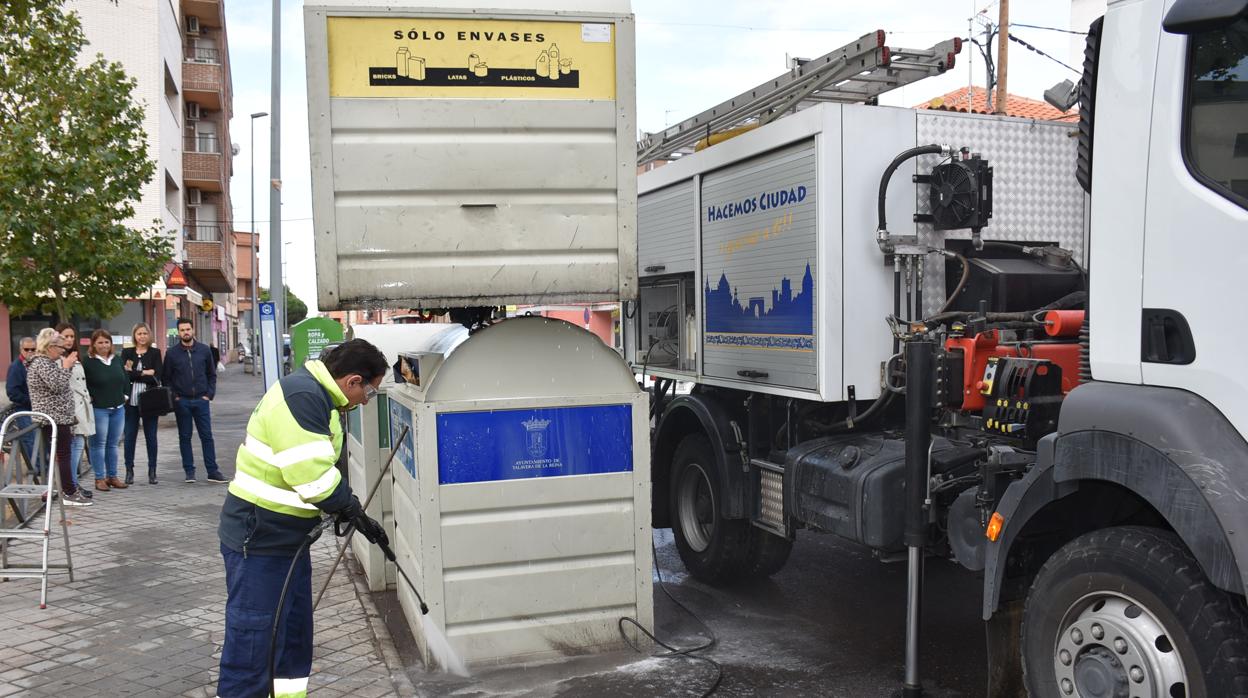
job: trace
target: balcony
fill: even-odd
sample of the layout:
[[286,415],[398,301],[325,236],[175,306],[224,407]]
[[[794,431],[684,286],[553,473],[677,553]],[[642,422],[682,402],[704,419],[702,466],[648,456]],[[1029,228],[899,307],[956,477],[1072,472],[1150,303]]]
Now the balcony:
[[196,282],[207,291],[215,293],[229,293],[235,290],[236,281],[233,260],[233,250],[228,236],[223,235],[224,226],[218,222],[206,224],[192,224],[184,227],[184,253],[186,270]]
[[182,85],[186,101],[199,103],[205,109],[218,110],[222,109],[225,75],[221,62],[220,50],[214,46],[201,44],[184,46],[184,59],[182,71]]
[[183,178],[186,186],[198,188],[205,191],[219,192],[223,191],[226,177],[219,139],[216,134],[199,134],[185,138],[183,158]]
[[211,27],[218,28],[222,26],[224,19],[221,0],[181,0],[182,15],[193,15],[198,17],[202,27]]
[[219,223],[193,223],[184,226],[185,239],[189,241],[218,242],[223,241],[223,226]]

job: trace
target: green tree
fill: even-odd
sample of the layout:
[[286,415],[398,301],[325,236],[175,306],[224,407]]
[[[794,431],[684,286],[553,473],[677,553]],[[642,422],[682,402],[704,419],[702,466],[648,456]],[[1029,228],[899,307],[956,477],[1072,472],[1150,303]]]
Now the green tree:
[[[292,326],[305,319],[308,314],[308,309],[306,303],[297,297],[291,290],[289,286],[284,288],[286,300],[287,326]],[[271,300],[270,290],[262,287],[260,290],[260,296],[259,300],[263,302]]]
[[120,312],[123,298],[140,296],[160,275],[172,252],[171,241],[158,228],[132,229],[124,223],[134,216],[134,202],[156,169],[147,152],[143,109],[131,98],[135,83],[120,66],[99,56],[82,67],[75,62],[87,43],[77,14],[63,10],[58,2],[11,1],[0,6],[0,298],[15,314],[33,311],[54,312],[61,319],[78,316],[110,317]]

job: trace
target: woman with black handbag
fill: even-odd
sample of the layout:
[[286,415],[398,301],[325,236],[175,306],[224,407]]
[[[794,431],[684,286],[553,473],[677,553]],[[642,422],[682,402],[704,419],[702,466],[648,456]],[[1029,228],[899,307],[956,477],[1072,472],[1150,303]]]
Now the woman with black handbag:
[[157,387],[163,367],[160,350],[153,345],[151,329],[144,323],[138,323],[132,330],[133,346],[122,350],[121,359],[132,383],[131,393],[125,405],[124,456],[126,483],[133,483],[134,462],[139,424],[142,423],[148,460],[148,484],[157,485],[156,467],[158,415],[142,415],[139,408],[140,395],[150,387]]

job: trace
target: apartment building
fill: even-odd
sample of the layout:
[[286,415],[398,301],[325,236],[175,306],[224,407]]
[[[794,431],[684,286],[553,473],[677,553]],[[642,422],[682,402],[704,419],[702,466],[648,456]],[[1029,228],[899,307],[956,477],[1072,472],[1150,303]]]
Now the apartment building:
[[253,296],[258,299],[259,295],[258,280],[259,271],[257,261],[259,250],[258,234],[242,231],[234,231],[234,237],[236,286],[235,299],[237,337],[230,347],[241,343],[249,349],[253,348],[253,333],[256,327],[256,317],[253,313]]
[[[200,339],[226,351],[236,344],[235,256],[229,183],[233,169],[229,122],[232,110],[232,86],[223,0],[67,0],[65,8],[78,12],[89,44],[79,59],[85,63],[99,54],[122,65],[137,84],[132,98],[144,105],[148,155],[157,163],[156,174],[144,187],[130,224],[139,228],[150,227],[155,219],[173,242],[174,254],[165,267],[165,276],[138,298],[125,299],[123,312],[115,318],[80,319],[79,336],[89,336],[91,329],[102,327],[126,340],[134,324],[141,321],[151,325],[162,347],[175,331],[176,317],[192,318]],[[17,339],[51,325],[52,317],[36,315],[13,317],[0,305],[0,371],[7,370]]]

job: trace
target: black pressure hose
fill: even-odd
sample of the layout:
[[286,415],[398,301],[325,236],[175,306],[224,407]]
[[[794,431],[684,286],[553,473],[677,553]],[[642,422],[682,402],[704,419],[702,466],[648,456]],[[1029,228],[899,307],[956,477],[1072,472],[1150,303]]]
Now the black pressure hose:
[[912,158],[929,154],[940,154],[946,151],[946,147],[938,144],[931,144],[920,146],[903,151],[895,157],[885,170],[882,176],[878,193],[877,234],[883,236],[887,236],[886,211],[886,194],[892,176],[902,163]]
[[332,522],[333,518],[325,518],[316,525],[306,536],[293,558],[282,587],[278,600],[272,625],[268,656],[268,664],[270,691],[270,696],[276,696],[275,658],[277,637],[282,609],[293,573],[295,567],[300,557],[306,552],[310,555],[309,548]]

